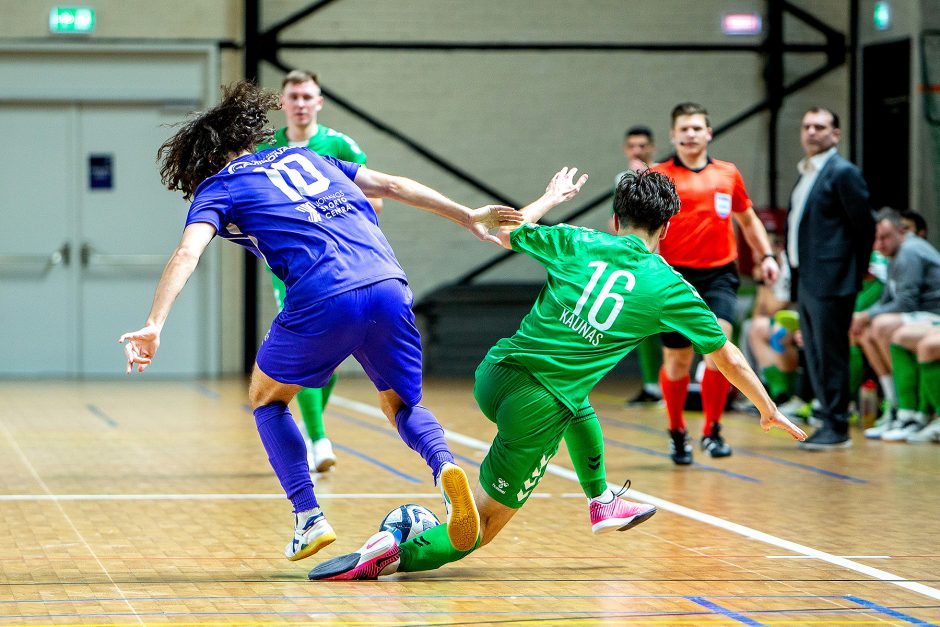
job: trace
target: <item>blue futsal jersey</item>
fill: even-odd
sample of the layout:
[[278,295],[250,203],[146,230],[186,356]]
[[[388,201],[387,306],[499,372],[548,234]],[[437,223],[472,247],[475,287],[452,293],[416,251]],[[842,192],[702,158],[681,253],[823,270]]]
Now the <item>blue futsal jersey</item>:
[[186,223],[205,222],[216,227],[218,235],[245,247],[263,259],[286,287],[284,311],[278,318],[279,323],[289,328],[302,324],[301,311],[329,297],[390,278],[407,279],[380,227],[374,209],[353,181],[360,166],[330,157],[323,157],[305,148],[280,147],[236,158],[217,174],[204,181],[196,190]]

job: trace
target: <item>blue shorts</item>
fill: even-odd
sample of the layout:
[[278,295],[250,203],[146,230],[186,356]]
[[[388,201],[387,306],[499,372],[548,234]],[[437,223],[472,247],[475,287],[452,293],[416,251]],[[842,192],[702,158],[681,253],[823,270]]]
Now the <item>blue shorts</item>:
[[419,403],[422,396],[422,356],[421,341],[412,310],[413,296],[407,284],[397,279],[390,279],[342,293],[322,301],[305,313],[303,329],[287,329],[279,323],[280,315],[274,320],[259,349],[256,360],[260,369],[276,381],[314,388],[324,387],[337,367],[351,354],[358,361],[379,391],[394,390],[407,406]]

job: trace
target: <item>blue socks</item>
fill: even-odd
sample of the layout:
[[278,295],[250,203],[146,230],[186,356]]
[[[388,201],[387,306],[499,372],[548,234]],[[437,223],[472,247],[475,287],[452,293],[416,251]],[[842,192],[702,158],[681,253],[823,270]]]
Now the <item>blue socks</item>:
[[403,441],[412,449],[422,456],[431,469],[436,480],[441,466],[446,462],[454,463],[454,457],[449,448],[445,439],[443,428],[433,414],[426,408],[420,405],[415,405],[410,407],[404,407],[395,415],[397,429]]
[[293,504],[295,512],[303,512],[318,507],[307,461],[307,450],[301,434],[288,408],[284,403],[278,402],[262,406],[254,410],[257,428],[270,463],[286,494]]

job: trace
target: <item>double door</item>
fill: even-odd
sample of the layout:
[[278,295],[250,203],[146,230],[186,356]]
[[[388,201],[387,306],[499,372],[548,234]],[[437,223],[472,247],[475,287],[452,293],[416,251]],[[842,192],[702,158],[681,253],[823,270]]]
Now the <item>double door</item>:
[[[169,125],[182,119],[181,112],[152,104],[39,103],[35,104],[0,104],[0,126],[6,147],[4,164],[0,165],[0,378],[123,376],[123,351],[116,341],[121,333],[142,327],[149,310],[156,282],[181,233],[187,208],[180,194],[162,188],[155,153],[172,131]],[[176,303],[165,328],[159,352],[147,375],[175,377],[204,374],[216,370],[217,325],[210,317],[213,307],[212,254],[207,253]]]

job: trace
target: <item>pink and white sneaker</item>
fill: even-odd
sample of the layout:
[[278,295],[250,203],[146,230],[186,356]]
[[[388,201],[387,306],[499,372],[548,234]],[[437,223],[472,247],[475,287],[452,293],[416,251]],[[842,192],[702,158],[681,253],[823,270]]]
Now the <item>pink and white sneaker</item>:
[[604,533],[616,530],[625,531],[645,521],[654,515],[657,511],[655,506],[627,501],[618,497],[629,489],[630,482],[628,479],[623,488],[616,493],[609,489],[599,496],[589,500],[590,517],[594,534]]
[[376,580],[380,576],[396,573],[400,562],[400,555],[398,545],[393,534],[387,531],[382,531],[373,535],[357,552],[337,557],[323,562],[308,573],[309,580]]

